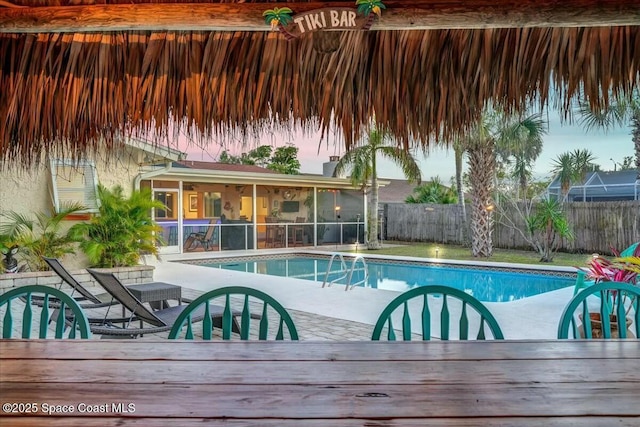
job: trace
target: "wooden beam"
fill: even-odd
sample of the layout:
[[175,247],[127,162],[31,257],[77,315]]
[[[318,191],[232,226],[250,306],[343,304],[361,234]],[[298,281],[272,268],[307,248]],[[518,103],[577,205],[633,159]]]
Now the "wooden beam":
[[[476,28],[555,27],[640,25],[640,0],[473,0],[469,1],[449,0],[385,1],[387,8],[373,25],[372,30],[416,30],[454,28],[472,29]],[[159,31],[269,31],[269,26],[264,23],[262,12],[275,7],[275,3],[176,4],[172,3],[156,3],[152,4],[124,4],[77,6],[0,8],[0,32],[14,33],[138,31],[142,30]],[[354,7],[354,2],[287,3],[295,14],[328,7]]]

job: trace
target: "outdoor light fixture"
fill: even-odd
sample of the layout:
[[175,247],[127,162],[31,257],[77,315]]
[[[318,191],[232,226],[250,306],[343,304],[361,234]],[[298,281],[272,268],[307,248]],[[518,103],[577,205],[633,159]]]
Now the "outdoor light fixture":
[[437,247],[436,246],[435,251],[436,258],[438,258],[439,254],[439,247]]

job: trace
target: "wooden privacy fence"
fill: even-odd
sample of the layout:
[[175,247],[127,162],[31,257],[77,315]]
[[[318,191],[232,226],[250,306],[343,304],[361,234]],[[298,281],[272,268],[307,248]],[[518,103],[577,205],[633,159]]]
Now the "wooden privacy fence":
[[[640,201],[620,201],[618,202],[574,202],[565,204],[565,212],[575,236],[574,241],[564,241],[560,250],[574,252],[595,252],[609,254],[611,245],[620,250],[632,243],[640,240]],[[384,240],[439,242],[449,244],[463,244],[463,226],[460,206],[454,205],[387,203],[382,206],[384,214]],[[518,231],[496,222],[494,227],[493,242],[494,247],[513,249],[531,249],[531,247]],[[518,228],[525,230],[524,221],[515,217]],[[467,205],[466,210],[469,223],[471,219],[471,207]]]

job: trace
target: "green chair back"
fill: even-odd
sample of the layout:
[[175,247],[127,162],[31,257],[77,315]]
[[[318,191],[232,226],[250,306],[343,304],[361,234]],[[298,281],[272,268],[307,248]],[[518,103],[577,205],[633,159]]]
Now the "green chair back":
[[[278,318],[275,340],[283,340],[285,336],[285,329],[287,329],[291,340],[298,340],[297,330],[289,314],[281,304],[266,293],[251,288],[235,286],[216,289],[208,292],[195,299],[177,318],[169,335],[169,339],[176,339],[182,336],[182,332],[185,327],[184,339],[194,339],[191,317],[200,307],[204,306],[204,318],[202,322],[203,339],[208,340],[212,339],[215,326],[210,314],[210,303],[217,299],[225,301],[215,303],[224,307],[221,324],[221,334],[223,340],[230,340],[235,319],[234,314],[235,310],[231,307],[231,295],[237,295],[243,298],[239,329],[240,340],[249,340],[251,320],[255,319],[258,323],[258,340],[268,340],[269,332],[269,307],[273,310]],[[253,313],[251,311],[250,297],[262,303],[261,308]]]
[[[625,319],[631,317],[635,323],[635,337],[640,336],[640,288],[627,283],[619,282],[601,282],[588,287],[575,295],[566,306],[561,317],[558,328],[558,339],[568,339],[571,331],[573,338],[582,338],[586,339],[599,338],[607,339],[612,338],[612,331],[616,330],[619,338],[628,338],[626,320],[613,323],[610,319],[610,315],[615,315],[617,319]],[[597,295],[601,297],[597,303],[599,307],[598,311],[601,321],[599,326],[602,336],[593,337],[593,322],[590,314],[594,313],[589,307],[588,298],[592,295]],[[618,322],[625,323],[623,327],[618,327]],[[577,317],[583,320],[580,326]]]
[[505,339],[497,321],[487,308],[478,300],[472,296],[455,288],[439,285],[427,285],[418,287],[403,293],[388,304],[379,317],[373,331],[372,340],[380,340],[384,327],[387,326],[387,340],[396,341],[396,335],[392,319],[392,315],[398,308],[402,307],[401,327],[403,340],[407,341],[411,340],[412,332],[412,321],[409,308],[409,301],[413,299],[422,299],[422,306],[420,322],[422,333],[422,340],[431,340],[431,316],[432,308],[428,296],[442,296],[438,299],[443,303],[440,309],[440,339],[449,341],[451,320],[450,300],[457,300],[461,302],[460,315],[458,322],[460,341],[469,339],[470,326],[469,317],[469,307],[479,316],[478,330],[474,337],[479,340],[486,340],[485,327],[488,327],[494,339]]
[[620,257],[628,257],[633,256],[636,250],[640,244],[640,242],[637,242],[631,245],[620,253]]
[[590,280],[590,281],[585,280],[586,278],[586,273],[584,270],[578,269],[577,274],[573,295],[575,295],[583,289],[584,289],[595,284],[595,281]]
[[[21,311],[21,338],[31,338],[32,329],[38,328],[38,338],[43,339],[52,333],[48,324],[55,322],[54,335],[56,339],[65,338],[65,330],[67,339],[77,338],[78,331],[81,338],[90,338],[90,331],[89,324],[84,312],[75,300],[62,291],[51,287],[39,285],[30,285],[16,288],[0,295],[0,310],[5,309],[2,318],[2,339],[14,338],[13,326],[15,313]],[[40,299],[41,305],[32,305],[32,295]],[[51,308],[50,300],[55,302],[56,309]]]

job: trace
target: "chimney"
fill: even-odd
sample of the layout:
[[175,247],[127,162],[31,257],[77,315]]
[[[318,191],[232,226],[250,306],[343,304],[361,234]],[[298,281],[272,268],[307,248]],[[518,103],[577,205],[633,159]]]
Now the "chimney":
[[327,162],[323,163],[323,177],[333,177],[333,174],[335,170],[337,164],[340,158],[339,156],[330,156],[329,158],[329,162]]

